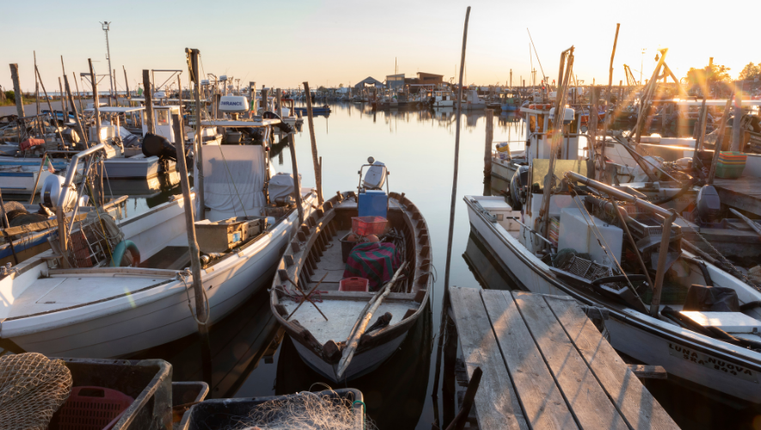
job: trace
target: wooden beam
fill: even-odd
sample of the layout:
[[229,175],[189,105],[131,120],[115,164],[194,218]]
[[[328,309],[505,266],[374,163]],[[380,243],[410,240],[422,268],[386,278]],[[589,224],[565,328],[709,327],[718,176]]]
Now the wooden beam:
[[484,372],[479,389],[475,396],[476,411],[480,428],[485,429],[505,428],[513,430],[529,428],[509,374],[503,360],[478,290],[454,286],[450,288],[451,303],[461,349],[468,376],[472,377],[476,368],[481,367]]
[[632,364],[628,364],[629,369],[634,373],[634,375],[641,379],[667,379],[668,375],[664,367],[655,365]]

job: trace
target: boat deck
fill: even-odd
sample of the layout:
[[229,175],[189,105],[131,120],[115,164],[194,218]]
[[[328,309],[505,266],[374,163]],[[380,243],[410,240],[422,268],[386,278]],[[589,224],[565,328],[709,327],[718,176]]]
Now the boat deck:
[[596,428],[623,429],[678,428],[669,415],[645,388],[631,369],[618,355],[573,300],[563,297],[517,292],[451,287],[451,300],[456,328],[468,379],[479,366],[484,372],[474,401],[479,429],[576,428]]
[[723,179],[715,178],[714,183],[722,203],[735,208],[752,213],[761,217],[761,177],[744,175],[736,179]]

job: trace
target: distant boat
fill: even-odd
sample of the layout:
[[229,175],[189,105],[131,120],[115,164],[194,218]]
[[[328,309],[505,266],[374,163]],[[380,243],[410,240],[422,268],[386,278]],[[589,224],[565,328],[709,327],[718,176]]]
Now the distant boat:
[[[325,106],[319,107],[313,106],[312,111],[314,115],[328,115],[332,112],[328,105],[323,105]],[[306,106],[293,109],[298,113],[299,113],[302,117],[308,115]]]

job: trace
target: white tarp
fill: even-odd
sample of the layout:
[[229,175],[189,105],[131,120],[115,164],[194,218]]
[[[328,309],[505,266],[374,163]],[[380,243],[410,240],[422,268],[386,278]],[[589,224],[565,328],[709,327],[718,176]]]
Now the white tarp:
[[263,190],[265,179],[265,156],[262,147],[258,145],[203,145],[203,158],[205,205],[219,216],[228,216],[259,215],[260,207],[267,206]]

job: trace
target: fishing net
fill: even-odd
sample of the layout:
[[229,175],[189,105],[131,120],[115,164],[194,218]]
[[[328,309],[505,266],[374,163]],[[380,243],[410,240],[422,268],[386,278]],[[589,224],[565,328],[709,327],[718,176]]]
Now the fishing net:
[[248,418],[240,423],[238,430],[283,430],[287,429],[326,430],[360,429],[377,430],[376,426],[366,416],[363,424],[360,413],[351,400],[337,396],[333,393],[327,392],[318,393],[302,392],[281,400],[271,400],[258,405],[253,409]]
[[54,413],[68,398],[72,385],[72,375],[62,360],[52,360],[39,353],[11,354],[0,358],[0,429],[46,429]]

